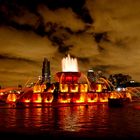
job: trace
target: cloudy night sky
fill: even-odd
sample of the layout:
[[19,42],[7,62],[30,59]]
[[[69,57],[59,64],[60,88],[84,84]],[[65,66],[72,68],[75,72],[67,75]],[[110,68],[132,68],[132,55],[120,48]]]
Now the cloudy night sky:
[[61,71],[61,61],[68,53],[73,57],[77,58],[80,71],[86,74],[87,70],[91,68],[95,70],[100,70],[107,74],[112,74],[121,73],[130,75],[135,81],[140,81],[140,8],[140,0],[0,0],[0,85],[5,86],[24,84],[30,79],[32,80],[40,75],[41,75],[42,62],[45,56],[51,63],[51,67],[52,81],[56,72]]

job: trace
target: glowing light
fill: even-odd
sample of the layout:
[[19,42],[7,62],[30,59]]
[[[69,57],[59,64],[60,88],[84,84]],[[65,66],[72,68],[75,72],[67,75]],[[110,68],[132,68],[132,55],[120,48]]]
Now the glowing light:
[[32,102],[41,103],[42,102],[42,98],[41,95],[36,93],[37,94],[33,94],[32,100],[34,101]]
[[66,84],[60,84],[60,91],[63,92],[68,92],[68,85]]
[[67,57],[62,59],[62,71],[65,72],[78,72],[78,63],[76,58],[71,58],[69,54],[68,55]]
[[132,97],[130,93],[128,91],[126,94],[126,98],[127,98],[131,99],[129,100],[132,101]]
[[88,104],[89,103],[98,102],[98,94],[96,93],[89,93],[87,99]]
[[99,102],[108,102],[109,94],[103,93],[102,92],[99,98]]
[[2,93],[1,91],[0,95],[4,95],[3,91]]
[[14,93],[9,93],[11,94],[8,94],[6,103],[7,102],[15,102],[17,98],[17,97]]
[[41,92],[41,86],[40,85],[36,85],[33,87],[33,91],[34,93]]
[[117,92],[113,91],[115,92],[111,92],[110,97],[112,99],[117,99],[121,97],[121,94]]
[[70,92],[78,92],[78,84],[71,84],[70,87]]
[[25,103],[29,103],[30,101],[30,99],[25,99],[24,101]]
[[44,99],[44,103],[52,103],[53,99],[53,96],[52,96],[48,98],[47,97]]
[[65,98],[67,99],[60,98],[58,102],[61,103],[70,103],[71,99],[69,98]]
[[95,91],[97,92],[101,92],[102,90],[102,85],[101,84],[97,84],[97,88],[99,88]]
[[88,90],[88,85],[86,84],[80,84],[80,92],[87,92]]
[[85,102],[85,94],[83,93],[81,93],[80,97],[77,101],[76,99],[76,103],[81,103]]
[[46,85],[44,84],[42,84],[41,87],[41,92],[42,92],[46,89]]
[[123,89],[119,87],[118,86],[117,91],[121,91]]
[[46,85],[44,84],[40,85],[35,85],[33,88],[33,92],[35,93],[42,92],[46,89]]
[[54,86],[50,86],[52,87],[48,89],[47,92],[49,93],[53,93],[55,88]]

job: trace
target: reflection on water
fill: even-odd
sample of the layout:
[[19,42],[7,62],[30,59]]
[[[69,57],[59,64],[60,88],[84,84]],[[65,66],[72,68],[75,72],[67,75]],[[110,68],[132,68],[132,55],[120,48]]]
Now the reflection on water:
[[135,104],[131,104],[122,108],[110,108],[105,104],[102,104],[98,105],[86,106],[56,107],[40,108],[12,109],[0,109],[0,129],[7,128],[13,128],[18,129],[25,130],[28,128],[29,130],[33,128],[37,129],[40,132],[46,132],[50,131],[51,132],[55,131],[62,132],[81,132],[81,135],[88,134],[86,135],[96,136],[103,135],[101,136],[106,136],[110,135],[115,136],[130,136],[128,135],[136,136],[140,136],[140,109],[134,108]]

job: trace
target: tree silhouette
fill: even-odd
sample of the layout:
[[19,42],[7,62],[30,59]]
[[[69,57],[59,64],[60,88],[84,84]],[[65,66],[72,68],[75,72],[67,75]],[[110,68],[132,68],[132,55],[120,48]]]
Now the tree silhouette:
[[127,75],[119,73],[120,74],[115,74],[113,75],[111,74],[108,79],[112,84],[116,86],[116,87],[120,85],[125,84],[131,80],[133,78],[129,75]]

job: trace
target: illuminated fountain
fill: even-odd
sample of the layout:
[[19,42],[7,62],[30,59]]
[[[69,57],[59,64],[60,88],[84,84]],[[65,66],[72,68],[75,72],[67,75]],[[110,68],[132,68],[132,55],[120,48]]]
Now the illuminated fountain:
[[69,54],[68,55],[67,57],[62,59],[62,72],[60,72],[56,73],[57,78],[57,82],[59,82],[59,89],[60,91],[58,99],[58,103],[81,103],[85,102],[85,97],[84,99],[85,94],[88,90],[88,86],[87,83],[79,83],[79,79],[81,76],[81,72],[78,71],[78,63],[76,58],[71,58]]
[[10,93],[7,97],[6,102],[13,105],[14,102],[16,105],[20,104],[24,104],[26,107],[31,105],[32,106],[37,106],[39,105],[40,107],[45,106],[50,106],[56,104],[83,104],[87,105],[87,104],[108,102],[110,100],[115,99],[126,98],[131,99],[131,95],[128,92],[124,91],[118,92],[113,89],[113,92],[111,86],[111,83],[106,79],[102,78],[98,78],[96,81],[92,82],[88,80],[87,75],[86,77],[84,73],[78,71],[78,63],[76,58],[71,58],[69,54],[68,55],[68,56],[62,59],[62,71],[56,73],[56,82],[54,83],[50,83],[50,63],[49,63],[46,58],[43,62],[42,77],[37,80],[33,86],[29,87],[23,88],[22,92],[17,96],[17,94]]
[[[108,102],[109,95],[108,91],[108,87],[110,86],[107,80],[103,79],[100,78],[100,81],[92,83],[90,83],[86,76],[82,73],[78,71],[78,63],[76,58],[71,58],[69,54],[67,57],[62,59],[62,72],[59,72],[55,75],[57,75],[57,80],[59,83],[59,96],[57,102],[60,103],[84,103],[86,104],[98,102],[99,103],[104,102]],[[84,83],[83,80],[81,83],[81,79],[84,79]]]

